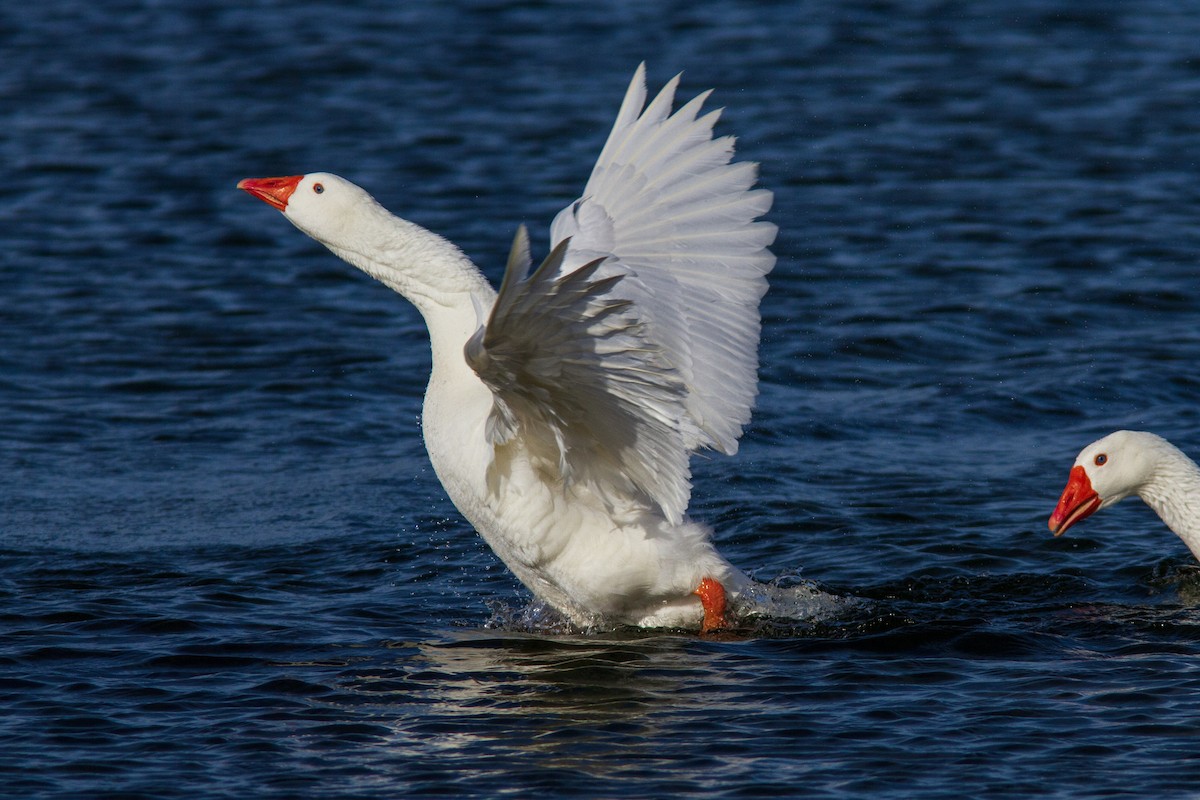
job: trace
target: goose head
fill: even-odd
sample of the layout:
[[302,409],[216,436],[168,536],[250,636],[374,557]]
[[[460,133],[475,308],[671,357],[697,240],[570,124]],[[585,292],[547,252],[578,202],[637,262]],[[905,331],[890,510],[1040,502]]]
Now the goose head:
[[237,187],[262,200],[283,213],[288,220],[309,236],[326,245],[342,243],[353,237],[356,228],[364,218],[369,219],[372,211],[383,211],[374,198],[359,186],[334,174],[317,172],[304,175],[267,178],[249,178],[239,181]]
[[1118,431],[1102,438],[1084,448],[1077,457],[1071,470],[1067,484],[1049,521],[1049,528],[1055,536],[1060,535],[1077,522],[1140,491],[1154,477],[1157,462],[1166,440],[1153,434],[1134,431]]

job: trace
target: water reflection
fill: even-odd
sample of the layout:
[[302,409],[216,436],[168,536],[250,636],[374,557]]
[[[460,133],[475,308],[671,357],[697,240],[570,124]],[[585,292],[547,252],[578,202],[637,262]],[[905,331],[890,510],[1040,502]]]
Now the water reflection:
[[347,689],[371,707],[371,715],[392,729],[392,744],[409,753],[459,759],[485,752],[538,753],[541,766],[576,770],[590,775],[611,774],[615,767],[602,758],[619,752],[627,760],[621,769],[634,769],[628,758],[655,759],[657,744],[691,727],[704,726],[713,715],[735,714],[747,687],[738,669],[730,669],[724,645],[685,635],[612,634],[588,637],[557,637],[511,632],[463,631],[439,639],[393,645],[405,653],[400,661],[357,672]]

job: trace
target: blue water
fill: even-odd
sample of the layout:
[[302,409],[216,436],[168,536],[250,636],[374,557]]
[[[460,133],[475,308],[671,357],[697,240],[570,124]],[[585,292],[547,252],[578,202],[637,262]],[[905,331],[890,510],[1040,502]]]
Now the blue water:
[[[42,2],[0,8],[0,654],[0,795],[27,798],[393,798],[410,796],[753,797],[871,798],[1184,797],[1200,794],[1200,567],[1148,509],[1131,500],[1053,539],[1044,526],[1077,450],[1121,426],[1153,430],[1200,455],[1200,6],[1191,2],[981,2],[445,3]],[[654,85],[683,69],[686,96],[711,87],[744,158],[762,162],[762,183],[776,192],[779,264],[763,306],[762,396],[738,458],[698,459],[692,514],[714,525],[722,552],[780,592],[811,585],[844,600],[835,614],[764,622],[738,639],[702,638],[666,631],[569,632],[550,624],[454,511],[424,458],[418,418],[429,354],[421,319],[400,297],[341,263],[233,185],[241,177],[333,170],[365,186],[392,210],[452,238],[496,279],[516,225],[529,222],[542,250],[550,217],[580,191],[636,63],[646,59]]]

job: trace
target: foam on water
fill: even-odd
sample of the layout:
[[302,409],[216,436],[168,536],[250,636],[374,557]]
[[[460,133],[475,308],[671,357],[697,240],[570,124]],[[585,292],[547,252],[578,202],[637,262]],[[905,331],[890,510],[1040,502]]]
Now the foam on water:
[[[861,609],[863,601],[857,598],[837,595],[823,590],[816,583],[785,575],[769,583],[753,580],[729,607],[728,614],[729,631],[741,636],[754,636],[770,631],[770,635],[778,635],[788,626],[800,636],[803,627],[823,622],[832,622]],[[615,629],[601,626],[580,630],[543,601],[535,600],[517,609],[497,600],[489,604],[492,615],[485,626],[491,629],[513,632],[553,635],[577,635],[581,633],[600,633]]]

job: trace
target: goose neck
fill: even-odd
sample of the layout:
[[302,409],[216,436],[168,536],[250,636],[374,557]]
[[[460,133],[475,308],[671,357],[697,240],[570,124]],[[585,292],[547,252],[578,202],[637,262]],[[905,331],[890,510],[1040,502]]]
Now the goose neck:
[[1195,556],[1200,560],[1200,468],[1188,457],[1172,448],[1160,458],[1152,477],[1139,491],[1139,495],[1186,544]]

